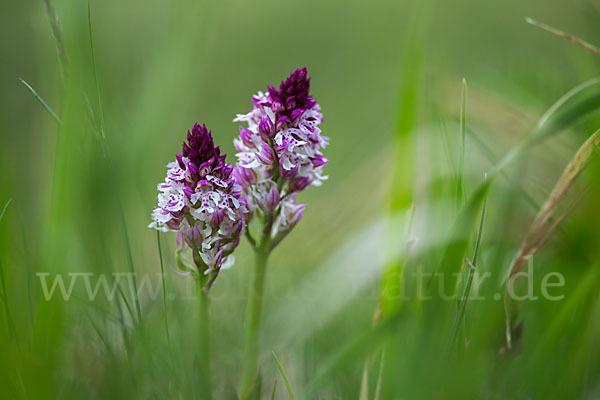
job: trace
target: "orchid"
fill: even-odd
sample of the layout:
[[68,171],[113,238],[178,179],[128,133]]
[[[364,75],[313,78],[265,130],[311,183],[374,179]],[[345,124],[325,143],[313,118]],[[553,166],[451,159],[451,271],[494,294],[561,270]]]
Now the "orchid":
[[295,194],[310,186],[320,186],[327,176],[323,175],[323,167],[329,162],[320,151],[328,145],[329,139],[321,134],[320,125],[323,119],[319,105],[309,93],[310,83],[306,68],[296,69],[277,89],[270,85],[266,93],[260,92],[252,97],[253,106],[247,114],[238,114],[234,121],[243,122],[247,125],[239,128],[239,137],[234,140],[238,160],[234,172],[234,177],[243,189],[243,195],[247,202],[250,219],[262,215],[271,215],[266,227],[275,246],[293,228],[302,217],[305,205],[297,204]]
[[[240,392],[241,400],[252,397],[252,388],[257,387],[258,347],[262,301],[268,256],[273,249],[289,234],[302,218],[306,204],[297,204],[297,194],[310,186],[320,186],[327,177],[322,172],[328,160],[321,152],[329,144],[329,139],[321,134],[320,124],[323,120],[319,105],[310,94],[310,81],[306,68],[296,70],[276,88],[269,85],[267,92],[260,92],[252,97],[252,107],[247,114],[238,114],[234,121],[246,124],[239,128],[239,137],[234,140],[238,161],[233,172],[234,177],[243,190],[242,199],[247,206],[247,236],[255,251],[256,259],[249,295],[245,349],[245,358]],[[258,225],[260,236],[253,236],[251,226]]]
[[[178,233],[178,255],[189,249],[197,272],[204,275],[212,274],[215,278],[218,271],[232,266],[234,262],[233,251],[237,246],[243,233],[246,208],[241,195],[241,188],[232,177],[233,167],[225,162],[226,154],[221,155],[219,146],[215,148],[211,132],[203,125],[196,124],[187,134],[187,142],[183,143],[181,154],[176,154],[176,160],[167,165],[168,171],[164,182],[158,185],[158,204],[152,214],[153,221],[149,227],[165,232],[172,231]],[[189,270],[185,262],[178,262],[179,266]]]

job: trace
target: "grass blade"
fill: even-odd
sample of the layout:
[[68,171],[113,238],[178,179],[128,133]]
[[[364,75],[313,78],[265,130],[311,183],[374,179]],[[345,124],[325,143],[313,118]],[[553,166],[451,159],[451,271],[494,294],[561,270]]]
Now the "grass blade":
[[62,38],[62,31],[60,25],[59,19],[55,12],[50,0],[44,0],[46,14],[47,14],[50,24],[57,51],[58,56],[60,63],[62,76],[64,81],[66,73],[66,63],[67,65],[66,55]]
[[26,81],[21,78],[18,78],[29,90],[34,96],[38,101],[46,110],[53,118],[60,126],[62,123],[60,119],[57,115],[42,98]]
[[[478,148],[479,146],[479,151],[483,154],[485,158],[493,164],[498,163],[498,159],[490,148],[478,134],[471,129],[467,129],[467,132],[474,143]],[[532,198],[522,186],[521,184],[516,181],[505,171],[501,171],[500,173],[504,179],[518,190],[523,197],[534,209],[538,209],[541,205],[537,203],[535,199]]]
[[463,77],[462,84],[462,90],[461,101],[460,116],[459,131],[460,135],[458,164],[456,196],[457,210],[459,210],[462,204],[464,196],[463,181],[464,168],[465,148],[466,126],[466,102],[467,84],[465,79]]
[[[6,285],[4,277],[4,273],[2,265],[0,265],[0,289],[2,290],[0,298],[2,299],[5,305],[6,309],[7,318],[8,318],[10,322],[10,313],[8,307],[8,301],[6,289]],[[9,199],[6,204],[3,208],[1,213],[0,214],[0,223],[1,223],[7,209],[11,202],[11,199]]]
[[[4,277],[3,269],[0,265],[0,287],[2,290],[2,298],[6,304],[7,300],[6,287]],[[4,216],[7,209],[11,202],[11,199],[9,199],[6,204],[3,208],[1,213],[0,214],[0,224],[2,221]],[[7,311],[7,316],[8,314],[8,309]]]
[[157,231],[157,244],[159,253],[161,272],[162,278],[161,283],[162,281],[163,304],[164,308],[164,316],[165,330],[167,338],[168,343],[170,343],[170,337],[168,325],[167,307],[166,294],[166,286],[164,269],[162,252],[160,238],[160,233],[161,232]]
[[380,400],[381,396],[382,385],[383,379],[383,371],[385,363],[384,364],[385,356],[385,352],[382,352],[380,362],[378,374],[376,384],[375,392],[374,396],[374,400]]
[[128,231],[122,207],[120,207],[121,224],[123,231],[127,253],[128,266],[132,275],[134,304],[135,306],[137,317],[138,324],[142,324],[142,317],[138,294],[137,281],[135,274],[135,270],[133,258],[129,238]]
[[275,397],[277,385],[277,381],[275,381],[272,393],[271,400],[275,400]]
[[[549,111],[552,110],[551,114],[545,113],[545,118],[542,124],[538,123],[537,127],[515,147],[500,160],[488,173],[489,181],[493,181],[496,176],[504,171],[506,167],[523,154],[529,147],[546,139],[558,133],[562,130],[572,125],[587,115],[600,109],[600,90],[596,90],[584,95],[580,89],[579,91],[569,95],[572,91],[561,97],[559,106],[555,107],[557,103],[552,106]],[[564,97],[565,101],[561,101]]]
[[439,277],[452,277],[462,265],[469,242],[469,238],[471,235],[481,208],[485,202],[491,181],[486,180],[470,198],[461,209],[448,240],[448,244],[443,251],[443,256],[437,271],[440,275],[434,274],[428,285],[430,289],[434,287],[434,281],[438,279],[443,279],[443,281],[438,282],[440,290],[447,294],[452,293],[456,290],[456,285],[453,279],[444,279]]
[[272,354],[278,366],[281,375],[285,383],[291,400],[295,400],[295,397],[293,392],[289,383],[289,381],[281,364],[279,360],[274,351],[272,351]]
[[526,260],[534,254],[542,243],[539,243],[540,238],[549,236],[555,224],[549,223],[552,215],[565,197],[579,175],[596,154],[597,148],[600,144],[600,130],[598,130],[581,146],[565,168],[546,201],[538,213],[527,234],[516,257],[511,265],[509,278],[520,271]]
[[478,260],[482,238],[484,224],[486,212],[487,196],[484,199],[482,209],[480,222],[474,255],[472,262],[467,259],[466,260],[469,267],[469,273],[463,295],[460,302],[459,309],[454,325],[450,342],[450,347],[454,344],[460,325],[464,317],[466,306],[469,296]]
[[[8,297],[4,273],[4,267],[0,262],[0,289],[2,290],[0,298],[4,305],[7,320],[11,337],[16,337],[16,328],[10,312],[8,301]],[[0,214],[0,223],[2,222],[4,215],[12,200],[10,198],[3,208]]]
[[[513,283],[512,279],[522,268],[526,262],[542,245],[571,210],[570,206],[557,220],[550,220],[552,216],[561,202],[565,197],[579,175],[595,155],[600,144],[600,130],[598,130],[582,145],[567,165],[554,187],[551,193],[537,215],[522,243],[520,248],[510,267],[506,282],[507,292]],[[512,317],[510,296],[505,296],[505,309],[506,337],[507,345],[510,349],[512,344],[511,331]]]
[[12,200],[13,199],[9,199],[3,208],[1,213],[0,214],[0,224],[1,222],[2,221],[6,211],[10,204]]
[[526,21],[527,23],[540,28],[546,31],[556,35],[574,43],[600,56],[600,48],[597,47],[584,40],[570,34],[561,30],[555,28],[543,23],[537,21],[527,16]]
[[591,267],[580,281],[561,309],[556,315],[551,324],[546,328],[545,335],[541,337],[534,353],[529,362],[534,365],[543,361],[550,350],[555,349],[563,334],[563,326],[569,323],[573,316],[574,310],[591,295],[595,293],[597,295],[598,282],[600,278],[600,265],[596,264]]
[[306,386],[302,394],[301,399],[313,399],[317,390],[330,381],[332,376],[341,368],[354,362],[357,358],[362,357],[369,353],[371,349],[375,348],[382,343],[385,338],[389,336],[389,332],[397,328],[398,324],[401,320],[403,313],[398,313],[390,317],[381,321],[365,333],[347,343],[328,359],[322,363]]
[[92,68],[96,91],[98,105],[99,115],[99,123],[98,130],[101,138],[105,140],[104,125],[104,117],[102,104],[100,94],[99,86],[98,82],[96,65],[92,31],[91,12],[91,5],[89,0],[88,1],[88,24],[89,32],[90,46],[92,61]]
[[592,86],[600,83],[600,78],[594,78],[589,80],[582,83],[574,88],[570,90],[562,96],[544,113],[538,122],[538,127],[545,125],[551,115],[552,115],[567,102],[572,98],[584,90]]

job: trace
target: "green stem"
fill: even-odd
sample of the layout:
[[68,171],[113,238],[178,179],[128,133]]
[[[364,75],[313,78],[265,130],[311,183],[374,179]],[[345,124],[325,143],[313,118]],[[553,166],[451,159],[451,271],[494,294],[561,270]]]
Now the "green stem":
[[246,319],[247,323],[246,328],[244,361],[241,385],[240,390],[240,400],[246,400],[250,397],[256,382],[258,367],[259,340],[260,324],[262,308],[262,302],[267,263],[269,253],[268,246],[263,246],[255,248],[255,263],[248,300]]
[[203,289],[203,280],[198,278],[197,281],[197,291],[199,311],[198,326],[198,350],[197,348],[198,363],[200,374],[199,379],[201,394],[200,398],[212,399],[212,393],[210,358],[209,307],[209,299],[208,292]]

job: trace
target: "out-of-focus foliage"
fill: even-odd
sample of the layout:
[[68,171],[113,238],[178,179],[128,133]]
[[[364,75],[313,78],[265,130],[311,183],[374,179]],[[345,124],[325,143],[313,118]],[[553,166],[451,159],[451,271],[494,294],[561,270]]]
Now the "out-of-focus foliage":
[[[576,204],[532,260],[534,299],[504,306],[505,276],[534,218],[577,149],[600,127],[600,118],[593,112],[528,148],[481,190],[485,174],[534,130],[540,117],[565,92],[598,74],[598,56],[524,22],[528,15],[600,45],[600,5],[594,0],[562,1],[334,1],[91,1],[93,58],[86,0],[24,1],[3,2],[0,14],[0,212],[0,316],[0,398],[178,398],[203,397],[195,379],[196,311],[193,280],[172,274],[174,237],[162,235],[169,341],[166,336],[156,233],[146,228],[164,168],[195,121],[206,123],[225,152],[232,153],[237,126],[230,120],[250,107],[250,95],[286,77],[295,67],[308,66],[313,93],[324,111],[323,133],[332,139],[327,151],[329,180],[323,187],[306,189],[300,200],[308,203],[303,220],[270,259],[261,342],[262,397],[269,399],[276,381],[275,399],[289,395],[272,354],[274,350],[296,398],[358,398],[363,386],[363,398],[590,398],[600,397],[600,268],[597,248],[600,215],[597,211],[600,164],[593,159],[573,185],[561,209]],[[245,304],[252,254],[244,242],[236,253],[236,267],[221,274],[211,293],[213,387],[216,398],[234,398],[241,370]],[[458,305],[457,300],[420,300],[418,295],[463,286],[427,278],[427,273],[469,271],[462,259],[473,255],[484,194],[488,201],[477,271],[491,276],[470,289],[487,300],[468,302],[454,343],[450,343]],[[67,287],[73,273],[88,273],[93,288],[100,275],[133,271],[141,291],[139,309],[125,277],[111,302],[102,291],[90,301],[81,274],[67,302],[57,293],[47,302],[39,273],[47,273],[48,284],[61,273]],[[400,265],[403,298],[386,318],[379,318],[382,272]],[[460,146],[461,78],[468,80],[462,189],[465,199],[456,200]],[[539,292],[545,275],[560,271],[566,285],[548,289],[563,300],[549,301]],[[61,119],[59,126],[18,78],[29,83]],[[60,27],[64,58],[58,55],[52,26]],[[506,346],[506,315],[511,332],[511,347]],[[58,24],[49,15],[45,4],[51,4]]]

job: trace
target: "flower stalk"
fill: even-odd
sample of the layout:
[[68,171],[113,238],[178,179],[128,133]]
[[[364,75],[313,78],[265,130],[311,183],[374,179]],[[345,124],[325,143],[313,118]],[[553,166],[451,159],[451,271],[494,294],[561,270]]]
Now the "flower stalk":
[[203,394],[202,398],[212,399],[211,368],[210,343],[210,324],[209,303],[210,301],[208,292],[205,288],[205,280],[198,276],[196,281],[198,304],[198,331],[197,353],[199,369],[199,378],[200,388]]
[[250,286],[246,318],[245,356],[239,395],[242,400],[253,397],[258,380],[259,339],[263,297],[268,257],[271,251],[289,234],[301,219],[306,205],[297,203],[295,195],[309,186],[320,186],[327,178],[323,173],[323,168],[329,161],[321,152],[328,144],[328,138],[321,135],[322,116],[319,105],[310,94],[310,79],[305,68],[295,70],[278,88],[269,85],[267,92],[258,92],[252,99],[253,104],[248,114],[238,114],[234,120],[248,125],[239,127],[240,135],[234,141],[238,160],[232,174],[241,189],[241,201],[247,206],[246,221],[247,227],[254,219],[261,228],[257,237],[253,237],[248,227],[246,235],[255,252],[255,263]]
[[244,400],[249,398],[252,392],[258,373],[259,339],[263,297],[268,257],[270,253],[268,237],[264,237],[260,244],[254,249],[255,253],[255,260],[247,304],[245,344],[244,361],[242,377],[242,381],[240,389],[240,399]]
[[198,397],[212,399],[210,356],[211,340],[210,336],[209,291],[221,271],[232,266],[234,262],[233,252],[245,230],[245,217],[246,211],[245,200],[241,198],[241,188],[232,176],[233,167],[225,161],[226,155],[221,153],[219,147],[214,145],[212,134],[204,125],[195,124],[182,145],[182,152],[175,155],[175,160],[167,165],[167,174],[165,180],[156,187],[158,191],[157,204],[152,213],[153,222],[148,226],[161,232],[177,232],[177,249],[175,255],[178,276],[192,276],[196,281],[198,303],[197,352],[197,361],[194,368],[198,370]]

